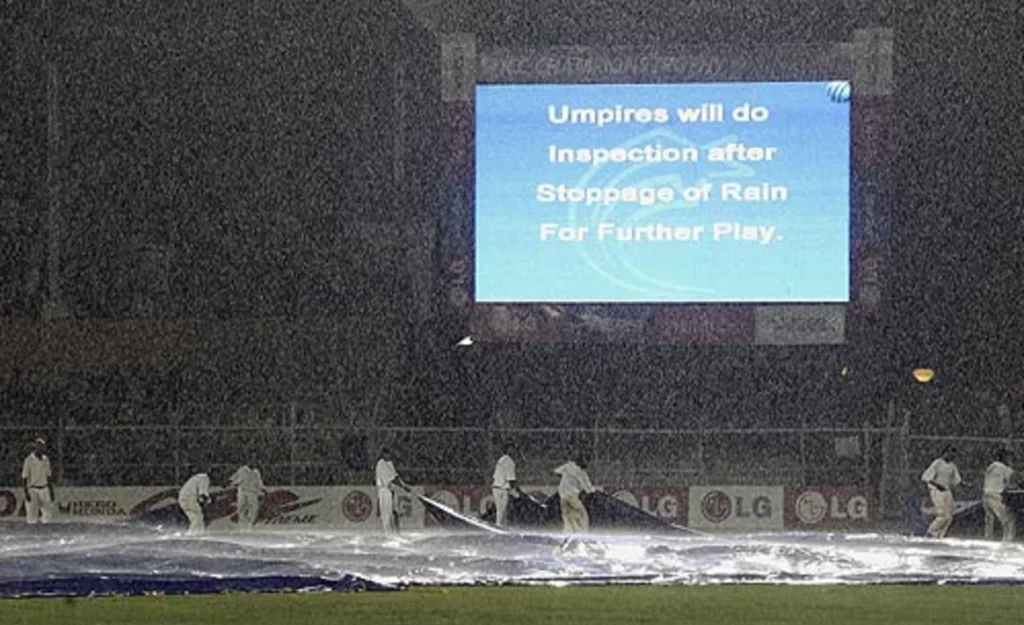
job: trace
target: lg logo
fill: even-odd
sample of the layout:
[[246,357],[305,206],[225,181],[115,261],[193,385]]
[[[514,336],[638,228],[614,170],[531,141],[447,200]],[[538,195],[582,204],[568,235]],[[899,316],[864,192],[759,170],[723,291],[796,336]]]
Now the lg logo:
[[614,493],[613,497],[634,507],[642,509],[649,514],[663,518],[672,519],[680,518],[680,504],[679,500],[676,496],[668,494],[653,498],[647,494],[641,495],[639,499],[631,492],[627,490],[621,490]]
[[854,519],[855,520],[867,520],[869,516],[869,507],[866,497],[859,495],[850,496],[845,501],[836,495],[826,498],[821,492],[810,490],[802,493],[796,500],[794,505],[797,518],[803,523],[809,525],[817,525],[828,519],[833,521]]
[[766,495],[758,495],[753,497],[738,495],[734,498],[725,492],[717,490],[707,493],[703,498],[701,504],[701,512],[705,519],[716,524],[723,523],[732,517],[741,518],[770,519],[773,513],[771,498]]
[[713,523],[721,523],[728,519],[732,514],[732,501],[728,494],[721,491],[711,491],[704,496],[701,503],[701,511],[704,518]]
[[804,523],[812,525],[820,523],[825,518],[827,511],[827,504],[824,496],[816,491],[806,491],[799,496],[795,502],[795,506],[797,517]]
[[771,502],[770,498],[766,496],[758,496],[751,499],[749,510],[744,505],[744,501],[742,497],[736,497],[737,517],[770,518],[773,514]]

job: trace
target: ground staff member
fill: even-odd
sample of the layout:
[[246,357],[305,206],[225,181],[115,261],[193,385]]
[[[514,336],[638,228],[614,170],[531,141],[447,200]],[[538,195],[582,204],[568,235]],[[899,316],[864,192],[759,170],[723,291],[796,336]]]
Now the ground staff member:
[[508,508],[510,495],[515,496],[518,492],[515,462],[507,452],[499,458],[496,464],[492,478],[492,494],[494,499],[496,512],[495,524],[500,527],[505,527],[508,523]]
[[34,442],[33,450],[24,460],[22,472],[22,479],[24,492],[27,524],[34,524],[40,521],[45,524],[52,519],[52,509],[55,499],[51,480],[52,474],[50,461],[45,452],[45,439],[37,438]]
[[375,480],[378,493],[378,510],[385,534],[392,534],[398,530],[397,513],[394,507],[394,493],[392,489],[396,486],[409,489],[398,475],[393,462],[393,455],[389,447],[383,447],[380,452],[375,471]]
[[961,476],[954,461],[956,450],[951,446],[945,446],[940,457],[934,460],[920,478],[928,485],[931,500],[935,510],[935,517],[927,531],[927,536],[935,538],[944,538],[947,533],[952,522],[954,503],[953,488],[961,484]]
[[573,533],[586,532],[589,528],[589,513],[580,498],[581,493],[591,493],[595,490],[585,469],[587,462],[581,458],[578,463],[571,461],[566,463],[555,469],[555,473],[562,476],[558,488],[564,532]]
[[200,534],[205,531],[205,522],[203,508],[212,501],[209,493],[210,479],[207,473],[198,473],[187,480],[179,492],[178,501],[179,505],[189,520],[189,527],[188,534],[193,535]]
[[260,506],[260,501],[266,490],[259,470],[247,464],[240,467],[229,479],[229,484],[236,486],[236,508],[239,528],[246,530],[252,529],[257,518]]
[[985,526],[984,535],[986,539],[991,539],[994,534],[994,524],[997,519],[1002,527],[1002,540],[1007,543],[1015,538],[1015,512],[1008,509],[1004,499],[1005,491],[1015,473],[1009,465],[1011,461],[1009,452],[1002,450],[997,455],[997,459],[986,468],[983,491],[983,507],[985,514]]

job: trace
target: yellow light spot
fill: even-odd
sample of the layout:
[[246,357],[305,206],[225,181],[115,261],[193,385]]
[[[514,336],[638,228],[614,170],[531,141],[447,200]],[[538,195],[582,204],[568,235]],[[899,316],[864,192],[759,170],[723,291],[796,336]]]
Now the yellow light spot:
[[923,384],[931,382],[935,375],[935,371],[930,368],[923,367],[914,369],[912,373],[913,376],[916,381]]

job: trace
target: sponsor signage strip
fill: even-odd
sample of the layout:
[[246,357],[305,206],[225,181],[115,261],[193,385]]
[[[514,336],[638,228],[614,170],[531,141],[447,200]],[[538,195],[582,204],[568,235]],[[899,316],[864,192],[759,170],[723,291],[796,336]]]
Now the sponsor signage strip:
[[[673,523],[706,531],[725,530],[868,530],[873,520],[870,498],[864,490],[854,486],[687,486],[675,485],[647,486],[607,486],[601,490],[624,502]],[[256,528],[286,527],[325,528],[352,530],[378,530],[377,492],[373,486],[349,486],[341,487],[271,487],[262,501]],[[140,520],[170,526],[187,524],[177,504],[177,487],[58,487],[54,519],[75,522]],[[481,485],[424,486],[414,490],[466,516],[479,519],[494,504],[490,488]],[[401,529],[419,529],[437,526],[416,496],[399,491],[395,495]],[[217,531],[236,527],[234,489],[213,491],[214,502],[207,508],[208,526]],[[24,521],[25,511],[20,487],[0,488],[0,521]],[[540,501],[555,493],[555,486],[522,486],[523,490]]]
[[[376,489],[368,486],[349,487],[269,487],[261,502],[256,522],[256,528],[290,526],[311,528],[368,529],[379,527]],[[54,518],[63,521],[125,521],[131,519],[173,526],[187,524],[177,502],[178,487],[56,487],[57,502],[53,510]],[[211,529],[229,529],[237,525],[234,489],[212,489],[213,502],[206,508],[207,526]],[[416,497],[407,493],[396,493],[395,500],[400,526],[409,529],[422,529],[424,515],[423,506]],[[21,488],[0,488],[0,521],[23,521],[26,516]]]

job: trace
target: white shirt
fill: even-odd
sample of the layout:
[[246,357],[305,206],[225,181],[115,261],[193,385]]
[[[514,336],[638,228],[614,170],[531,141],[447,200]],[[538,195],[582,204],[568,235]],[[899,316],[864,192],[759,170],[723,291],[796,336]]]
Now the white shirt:
[[1014,472],[1010,467],[998,461],[994,461],[986,468],[984,483],[984,493],[1001,495],[1004,492]]
[[397,472],[392,462],[382,458],[378,460],[376,467],[376,485],[379,489],[384,488],[388,488],[392,481],[394,481],[398,476]]
[[497,488],[506,489],[510,489],[510,482],[516,481],[516,467],[512,458],[507,454],[500,457],[496,464],[494,472],[492,485]]
[[940,457],[934,461],[922,475],[921,478],[923,482],[934,482],[948,489],[956,486],[961,483],[961,477],[955,463],[946,461]]
[[209,496],[209,491],[210,481],[208,475],[204,473],[200,473],[189,478],[180,490],[178,499],[179,503],[193,505],[197,505],[201,496]]
[[236,486],[239,492],[248,493],[261,493],[265,491],[265,487],[259,470],[243,465],[231,476],[229,482]]
[[27,483],[28,487],[44,487],[49,485],[52,473],[49,458],[45,454],[38,456],[33,452],[26,457],[23,466],[22,477]]
[[561,475],[561,480],[558,488],[558,492],[561,497],[577,496],[582,492],[590,493],[596,491],[591,483],[588,474],[574,462],[570,462],[562,465],[554,470],[555,473]]

